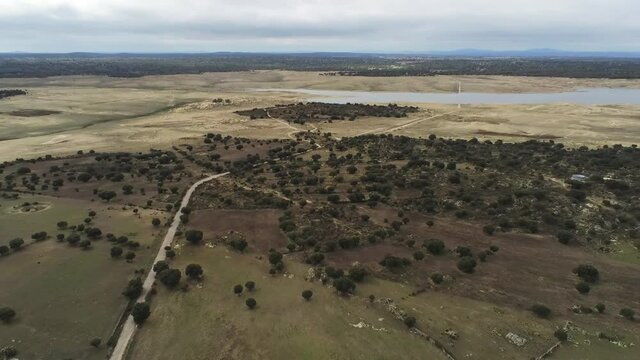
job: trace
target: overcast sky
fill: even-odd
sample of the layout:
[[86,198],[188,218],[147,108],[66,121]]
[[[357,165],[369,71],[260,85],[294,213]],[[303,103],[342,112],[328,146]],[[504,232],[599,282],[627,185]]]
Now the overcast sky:
[[119,52],[224,51],[373,51],[380,52],[449,50],[467,48],[505,50],[540,48],[598,51],[640,51],[640,0],[339,0],[4,0],[0,0],[0,52],[15,51],[48,52],[97,51]]

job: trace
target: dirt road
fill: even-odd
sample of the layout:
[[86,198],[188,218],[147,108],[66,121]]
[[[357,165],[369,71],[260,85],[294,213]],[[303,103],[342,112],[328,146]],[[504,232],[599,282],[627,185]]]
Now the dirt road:
[[416,124],[427,120],[431,120],[436,118],[445,116],[453,113],[456,111],[450,111],[450,112],[439,114],[424,118],[419,118],[400,125],[384,129],[379,128],[366,131],[362,133],[355,135],[357,136],[361,136],[370,134],[375,133],[379,134],[393,132]]
[[[164,248],[171,245],[180,222],[181,210],[188,205],[191,196],[198,186],[209,181],[228,175],[229,173],[227,172],[206,177],[193,184],[187,191],[182,200],[180,207],[175,215],[172,223],[165,236],[152,265],[166,258]],[[110,360],[121,360],[125,358],[126,351],[131,340],[136,330],[136,326],[131,315],[125,322],[115,347],[110,357]],[[155,280],[155,274],[150,268],[143,284],[143,290],[137,301],[140,302],[144,301]]]

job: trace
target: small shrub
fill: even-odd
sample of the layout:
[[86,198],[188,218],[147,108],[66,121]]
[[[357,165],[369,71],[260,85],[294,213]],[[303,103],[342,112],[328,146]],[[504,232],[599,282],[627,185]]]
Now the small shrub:
[[492,235],[494,234],[496,229],[495,225],[489,224],[490,225],[485,225],[483,228],[483,232],[488,235]]
[[253,298],[248,298],[245,302],[246,306],[250,309],[254,309],[257,304],[256,300]]
[[6,359],[11,359],[15,358],[18,354],[18,352],[16,348],[12,346],[7,346],[0,349],[0,355],[4,357]]
[[438,273],[435,273],[430,276],[431,281],[435,284],[440,284],[444,281],[444,277],[442,274]]
[[572,271],[583,280],[590,283],[595,283],[599,278],[599,272],[594,266],[586,264],[581,264]]
[[348,278],[355,282],[362,282],[365,278],[368,273],[366,269],[360,265],[354,265],[354,266],[350,268],[348,274]]
[[635,313],[634,310],[633,310],[629,308],[624,308],[619,311],[619,315],[620,315],[626,319],[632,321],[634,320]]
[[131,313],[136,324],[141,325],[150,315],[150,309],[149,304],[145,302],[140,302],[142,303],[136,303],[133,307]]
[[570,232],[565,230],[563,230],[559,232],[558,233],[556,236],[559,242],[566,245],[567,244],[574,238],[573,233]]
[[95,347],[93,348],[98,348],[101,344],[102,340],[99,338],[95,338],[90,341],[90,346]]
[[531,307],[531,311],[537,316],[541,318],[548,318],[551,314],[551,309],[544,305],[540,304],[536,304]]
[[567,340],[568,339],[568,335],[566,330],[562,329],[558,329],[554,332],[554,336],[560,341],[563,342]]
[[575,287],[577,291],[581,294],[588,294],[590,291],[590,286],[588,283],[584,282],[579,282]]
[[187,230],[185,233],[185,239],[191,243],[195,245],[199,244],[202,240],[203,239],[203,235],[202,231],[196,230]]
[[409,328],[411,328],[415,327],[416,323],[417,322],[415,317],[411,316],[406,316],[408,317],[405,317],[403,321],[404,321],[405,325]]
[[16,311],[9,307],[3,307],[1,308],[0,309],[0,319],[2,322],[9,323],[16,315]]
[[203,274],[203,270],[201,265],[197,264],[189,264],[185,269],[185,273],[190,279],[194,280],[201,279]]
[[234,294],[239,295],[243,292],[243,286],[239,284],[238,284],[234,286],[233,290]]
[[335,280],[334,279],[333,285],[336,289],[341,295],[352,294],[354,291],[356,287],[355,283],[351,280],[350,279],[345,277],[342,277]]
[[157,276],[161,283],[170,288],[177,286],[181,278],[181,274],[180,270],[176,269],[166,269],[159,272]]
[[463,256],[458,262],[457,266],[459,270],[460,270],[466,273],[473,273],[475,270],[476,265],[477,267],[477,263],[475,259],[469,256]]
[[445,248],[445,244],[441,240],[433,239],[428,241],[424,244],[424,246],[428,252],[434,255],[437,255],[442,254]]

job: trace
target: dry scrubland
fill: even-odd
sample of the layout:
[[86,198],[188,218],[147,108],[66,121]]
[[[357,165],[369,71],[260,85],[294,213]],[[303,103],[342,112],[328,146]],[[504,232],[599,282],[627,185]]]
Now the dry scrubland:
[[[72,157],[3,164],[0,206],[1,246],[17,236],[25,239],[25,247],[0,257],[0,294],[0,306],[10,306],[18,312],[14,320],[0,326],[0,346],[14,345],[22,358],[102,359],[108,351],[106,343],[128,303],[121,293],[140,267],[148,270],[166,221],[184,191],[205,173],[231,170],[232,174],[197,190],[180,230],[201,229],[205,241],[193,246],[182,231],[170,250],[176,253],[169,266],[184,272],[179,286],[171,290],[158,282],[151,298],[151,315],[134,339],[128,359],[263,359],[267,358],[336,359],[443,358],[442,346],[456,359],[519,359],[536,357],[557,342],[553,332],[565,326],[569,337],[551,357],[555,359],[638,358],[638,323],[617,315],[623,306],[639,310],[637,281],[640,256],[633,244],[633,224],[637,222],[637,188],[638,174],[634,148],[616,148],[572,152],[548,143],[508,144],[531,139],[552,139],[570,145],[632,144],[640,136],[639,106],[588,107],[569,105],[458,107],[421,104],[419,111],[400,118],[359,117],[355,120],[312,121],[301,124],[268,117],[254,120],[235,111],[302,101],[296,94],[246,92],[251,88],[298,88],[406,91],[451,91],[461,78],[468,91],[559,91],[588,86],[639,87],[639,81],[487,77],[380,78],[328,77],[310,73],[266,71],[259,72],[164,76],[125,79],[94,77],[0,80],[0,88],[26,88],[30,94],[0,101],[0,160],[86,152]],[[356,261],[369,274],[344,296],[338,295],[327,267],[343,269],[349,277]],[[86,238],[86,232],[56,226],[63,219],[71,227],[85,222],[91,209],[97,213],[85,225],[99,227],[103,233],[86,249],[66,242],[74,231]],[[572,268],[585,263],[595,265],[601,272],[588,295],[578,293]],[[111,241],[106,232],[140,243],[132,263],[110,257]],[[454,138],[504,139],[505,143],[366,137],[349,140],[348,136],[378,133],[427,138],[431,133]],[[468,274],[458,267],[463,247],[478,258],[477,268]],[[202,264],[204,278],[187,281],[184,271],[190,263]],[[422,242],[443,239],[447,249],[440,254],[428,254]],[[543,303],[554,309],[550,318],[539,318],[529,310],[534,303]],[[437,346],[421,337],[402,321],[411,315]],[[597,175],[583,184],[566,178],[588,167]],[[235,296],[233,285],[255,280],[256,289]],[[380,263],[388,255],[407,259],[410,264],[397,267]],[[576,314],[600,302],[607,304],[605,313]],[[272,248],[285,255],[281,264],[268,265]],[[232,250],[232,239],[248,241],[243,252]],[[32,242],[30,234],[46,230],[48,239]],[[511,332],[527,340],[520,346],[508,339]],[[258,302],[252,311],[244,303],[251,296]],[[97,349],[88,345],[94,336],[103,340]],[[305,301],[300,293],[313,289],[311,301]],[[315,134],[316,130],[333,133],[330,138]],[[558,241],[560,233],[569,236],[565,245]],[[443,283],[432,280],[434,274],[443,274]],[[67,240],[56,241],[57,233],[64,233]],[[247,137],[235,139],[207,133]],[[111,191],[116,198],[100,199]]]
[[[344,139],[339,143],[314,137],[322,146],[314,150],[304,141],[292,142],[306,153],[291,158],[274,146],[269,156],[283,160],[256,169],[257,160],[237,161],[231,178],[214,181],[197,190],[187,224],[182,229],[201,229],[205,241],[195,246],[180,236],[172,248],[178,255],[170,266],[181,270],[191,263],[202,264],[205,276],[181,291],[160,286],[152,302],[154,312],[135,339],[130,358],[186,355],[190,359],[220,358],[391,359],[402,353],[403,358],[437,358],[443,354],[411,331],[396,316],[398,310],[417,318],[417,327],[446,349],[454,359],[511,359],[536,358],[557,343],[554,332],[564,327],[569,337],[550,358],[633,359],[638,355],[637,321],[629,321],[616,314],[621,308],[638,306],[638,249],[619,248],[632,240],[626,224],[596,231],[589,223],[602,223],[600,216],[611,216],[604,200],[613,197],[623,213],[623,198],[633,202],[633,195],[599,190],[596,184],[589,185],[589,196],[577,203],[569,198],[581,184],[562,181],[574,167],[609,153],[561,155],[550,145],[514,145],[508,148],[488,144],[430,141],[413,144],[402,139]],[[515,228],[501,224],[494,234],[482,229],[492,208],[483,208],[485,201],[513,192],[520,198],[493,222],[517,217]],[[357,266],[365,267],[369,273],[350,296],[338,295],[328,268],[350,270]],[[577,291],[574,268],[579,264],[591,264],[601,271],[588,296]],[[480,259],[474,272],[465,274],[457,264],[460,248],[469,247]],[[194,145],[189,154],[196,162],[205,161],[220,148],[217,141]],[[432,161],[441,156],[469,161],[441,170],[416,160]],[[439,255],[429,254],[421,243],[442,238],[448,250]],[[272,248],[284,254],[284,268],[271,274],[269,264]],[[408,259],[409,265],[392,268],[379,262],[388,255]],[[387,184],[394,189],[380,202],[373,200],[375,184]],[[530,306],[537,303],[549,305],[553,314],[547,318],[535,317]],[[424,188],[435,190],[438,211],[421,208],[429,193]],[[504,155],[525,156],[509,170],[499,164]],[[254,280],[257,289],[234,295],[233,286]],[[620,168],[613,174],[636,182],[637,172]],[[569,230],[575,237],[563,245],[554,234]],[[255,141],[239,141],[245,152],[254,153]],[[232,249],[236,240],[247,240],[247,247],[242,252]],[[547,194],[529,204],[528,196],[537,190]],[[250,310],[244,305],[248,297],[257,299],[257,308]],[[306,288],[314,291],[309,303],[299,296]],[[400,155],[421,153],[412,164]],[[601,301],[607,308],[601,315],[592,308]],[[551,157],[561,166],[554,169],[548,161],[536,159]],[[444,281],[437,284],[430,276],[443,273]],[[446,176],[458,173],[462,179],[461,185]],[[482,249],[496,248],[490,256],[481,257]],[[600,162],[597,171],[611,171],[610,166]],[[490,180],[492,171],[501,171],[500,180]],[[533,183],[528,182],[536,173],[545,175]],[[523,339],[518,346],[509,336]],[[620,262],[619,254],[627,253],[627,259]],[[358,245],[349,245],[352,238],[358,238]],[[501,153],[485,157],[487,150]],[[384,165],[373,165],[374,157]],[[359,199],[351,195],[368,193]]]
[[[285,137],[297,128],[303,130],[312,128],[308,126],[292,126],[275,118],[255,121],[236,115],[234,111],[305,100],[301,95],[272,92],[265,93],[247,92],[253,88],[295,88],[384,91],[455,91],[459,80],[463,82],[466,91],[491,92],[550,92],[570,90],[582,87],[640,87],[638,80],[605,80],[477,76],[399,77],[390,78],[322,76],[316,73],[273,71],[235,73],[212,73],[197,75],[152,76],[129,79],[87,76],[59,77],[39,79],[0,79],[0,88],[27,88],[29,95],[3,99],[0,103],[0,160],[11,160],[17,157],[29,158],[50,154],[70,154],[80,149],[141,151],[154,147],[166,147],[182,140],[209,132],[257,138]],[[434,133],[444,136],[502,138],[515,141],[533,138],[559,138],[565,143],[597,145],[605,142],[631,144],[640,136],[639,106],[586,106],[568,105],[522,106],[518,105],[457,107],[419,104],[424,109],[434,109],[437,114],[447,114],[433,119],[420,112],[403,119],[360,118],[350,123],[316,124],[319,129],[343,136],[386,131],[413,136],[423,136]],[[230,104],[215,104],[210,101],[216,98],[230,99]],[[47,116],[32,110],[52,112]]]
[[[566,326],[569,338],[553,356],[560,359],[591,353],[601,358],[637,359],[638,323],[617,316],[621,308],[638,309],[638,250],[633,248],[637,218],[638,149],[618,147],[588,151],[566,149],[554,143],[495,143],[382,136],[338,139],[310,132],[286,134],[290,138],[273,140],[239,139],[210,133],[167,149],[141,153],[86,153],[67,157],[2,164],[2,225],[10,229],[0,245],[17,236],[27,239],[35,231],[46,231],[50,237],[0,257],[0,265],[12,270],[3,272],[1,305],[16,309],[16,318],[0,326],[0,345],[14,345],[23,357],[103,358],[108,351],[106,343],[128,301],[121,293],[140,268],[149,269],[149,260],[156,250],[174,253],[165,265],[182,274],[179,280],[169,278],[170,269],[160,270],[150,299],[151,315],[134,337],[128,358],[246,359],[251,358],[354,359],[425,358],[444,358],[442,347],[455,359],[476,358],[518,359],[536,357],[558,342],[553,332]],[[156,240],[184,191],[205,173],[231,171],[231,175],[199,187],[181,218],[180,232],[170,249],[157,249]],[[58,229],[57,222],[65,219],[70,226],[85,222],[91,209],[97,212],[87,223],[103,230],[87,250],[66,242],[75,231],[87,240],[88,230]],[[109,255],[115,241],[107,232],[140,242],[133,264]],[[596,266],[600,273],[589,294],[580,294],[576,288],[579,278],[571,271],[581,263]],[[586,183],[566,181],[576,169],[588,164],[595,174]],[[187,279],[187,265],[200,264],[205,272],[201,279]],[[547,318],[535,316],[530,307],[539,302],[553,309]],[[233,287],[254,280],[256,288],[235,296]],[[459,263],[470,255],[477,260],[475,269],[462,270]],[[432,253],[428,245],[432,239],[442,239],[445,250]],[[189,241],[188,230],[202,230],[203,241]],[[355,288],[338,288],[339,279],[356,281]],[[94,336],[104,341],[96,350],[88,344]],[[599,301],[607,305],[602,315],[592,310]],[[303,290],[313,290],[311,301],[302,299]],[[253,310],[244,303],[251,297],[258,302]],[[67,240],[58,242],[55,234],[64,232]],[[527,340],[518,346],[512,338]],[[356,269],[366,269],[360,279]]]

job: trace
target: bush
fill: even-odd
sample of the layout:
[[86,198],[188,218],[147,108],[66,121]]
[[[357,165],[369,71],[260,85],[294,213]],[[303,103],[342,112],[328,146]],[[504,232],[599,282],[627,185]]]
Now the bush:
[[170,268],[168,263],[166,261],[162,260],[160,260],[153,265],[152,270],[157,274],[164,270],[168,269]]
[[333,285],[335,289],[343,295],[350,294],[355,290],[356,286],[354,282],[348,278],[344,277],[337,278],[339,279],[334,280]]
[[378,264],[385,267],[390,270],[394,270],[401,269],[411,264],[411,262],[409,259],[403,258],[398,257],[390,255],[388,255]]
[[362,282],[368,273],[366,269],[360,265],[353,265],[349,270],[348,274],[348,278],[354,281],[355,282]]
[[252,291],[254,290],[256,285],[254,281],[247,281],[245,284],[245,289],[246,287],[247,291]]
[[91,340],[89,344],[93,347],[96,348],[97,348],[101,345],[102,341],[100,338],[95,338]]
[[177,286],[181,278],[181,274],[180,270],[176,269],[165,269],[156,274],[161,283],[170,288]]
[[581,264],[573,270],[576,275],[585,281],[591,283],[595,283],[599,278],[599,271],[595,267],[591,265]]
[[112,247],[110,251],[110,255],[112,258],[116,258],[120,257],[123,253],[123,249],[120,247],[114,246],[116,247]]
[[146,321],[150,315],[150,309],[149,304],[145,302],[140,302],[142,303],[136,303],[133,307],[131,313],[135,323],[139,325],[140,325]]
[[76,233],[71,233],[67,238],[67,243],[72,246],[73,246],[77,245],[80,241],[81,240],[80,235]]
[[152,221],[152,225],[155,227],[157,227],[161,225],[161,220],[158,218],[153,218]]
[[307,259],[308,263],[315,265],[318,265],[322,263],[323,262],[325,257],[324,254],[315,252],[317,253],[315,253],[311,254]]
[[269,253],[269,261],[271,265],[275,265],[282,262],[282,258],[283,258],[282,254],[276,251],[273,251]]
[[469,256],[464,256],[458,261],[457,265],[458,269],[466,273],[473,273],[475,270],[476,265],[477,267],[477,263],[475,259]]
[[567,340],[568,339],[568,335],[566,330],[562,329],[557,329],[554,333],[554,337],[556,337],[559,341],[563,342]]
[[579,282],[575,287],[577,291],[581,294],[588,294],[590,291],[590,287],[588,283],[584,282]]
[[136,299],[142,294],[143,288],[143,283],[141,279],[142,278],[137,277],[129,281],[129,282],[126,288],[123,292],[122,294],[131,300],[135,300]]
[[126,253],[125,258],[128,261],[126,262],[130,262],[134,260],[136,256],[137,255],[133,252],[130,251]]
[[435,273],[431,275],[430,278],[434,284],[440,284],[444,281],[444,277],[442,274],[438,273]]
[[472,252],[471,249],[465,246],[458,246],[457,248],[456,246],[455,252],[461,257],[470,257],[472,256]]
[[253,298],[248,298],[245,303],[246,303],[246,306],[250,309],[254,309],[257,304],[256,300]]
[[185,233],[185,239],[191,243],[195,245],[199,244],[202,241],[203,237],[203,232],[198,230],[187,230]]
[[336,269],[332,267],[329,266],[325,268],[325,272],[327,276],[333,279],[337,279],[343,276],[344,275],[344,271],[340,269]]
[[425,255],[424,253],[420,251],[415,251],[417,252],[414,252],[413,256],[415,260],[419,261],[423,259],[424,259]]
[[189,264],[185,269],[185,274],[191,279],[199,279],[201,278],[203,274],[203,270],[201,265],[197,264]]
[[619,315],[620,315],[626,319],[632,321],[634,320],[635,313],[634,310],[633,310],[629,308],[624,308],[619,311]]
[[603,303],[599,303],[595,305],[596,310],[600,313],[604,313],[604,312],[606,308],[605,304]]
[[6,359],[11,359],[15,358],[18,354],[18,352],[15,347],[11,346],[7,346],[0,349],[0,355],[1,355]]
[[243,290],[243,286],[239,284],[238,284],[234,286],[233,290],[234,294],[239,295],[241,294]]
[[412,328],[415,327],[416,323],[417,322],[415,317],[411,316],[408,316],[403,319],[404,323],[408,328]]
[[246,248],[248,246],[248,242],[246,240],[242,239],[235,239],[231,241],[230,241],[229,245],[235,250],[241,252],[243,252]]
[[34,241],[42,241],[46,239],[48,235],[47,232],[41,231],[43,232],[37,232],[32,234],[31,237]]
[[485,225],[483,228],[483,232],[488,235],[492,235],[494,234],[496,229],[495,225],[489,224],[490,225]]
[[559,232],[558,233],[556,236],[559,242],[566,245],[567,244],[574,238],[573,233],[570,232],[565,230],[563,230]]
[[547,306],[540,304],[536,304],[531,307],[531,311],[536,315],[541,318],[547,318],[549,317],[551,313],[551,308],[550,310]]
[[302,292],[302,296],[305,300],[309,301],[313,295],[313,292],[310,290],[305,290]]
[[6,323],[10,322],[16,315],[16,311],[9,307],[3,307],[1,308],[0,309],[0,320]]
[[478,254],[478,258],[481,262],[485,262],[487,257],[487,252],[484,251]]
[[445,249],[445,245],[443,241],[435,239],[430,239],[432,240],[427,241],[424,245],[428,252],[434,255],[438,255],[442,253]]
[[16,238],[11,240],[10,239],[9,246],[10,248],[15,251],[20,249],[24,244],[24,240],[21,238]]

